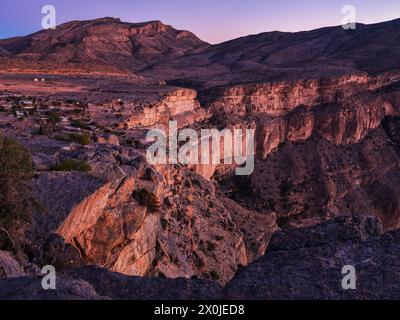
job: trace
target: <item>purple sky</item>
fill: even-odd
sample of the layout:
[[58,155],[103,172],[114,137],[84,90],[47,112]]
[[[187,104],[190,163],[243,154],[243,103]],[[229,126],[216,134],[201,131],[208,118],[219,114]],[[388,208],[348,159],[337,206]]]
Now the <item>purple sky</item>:
[[0,38],[23,35],[40,30],[42,17],[41,10],[42,6],[48,4],[55,5],[57,12],[57,24],[72,20],[80,20],[97,18],[106,16],[117,17],[129,22],[139,22],[151,20],[160,20],[179,29],[190,30],[204,40],[212,43],[216,43],[246,35],[275,30],[286,31],[292,31],[307,30],[325,26],[340,25],[343,17],[341,9],[344,5],[351,4],[357,9],[357,21],[365,23],[371,23],[400,18],[400,0],[280,0],[276,1],[262,0],[95,0],[2,0],[2,9],[0,13]]

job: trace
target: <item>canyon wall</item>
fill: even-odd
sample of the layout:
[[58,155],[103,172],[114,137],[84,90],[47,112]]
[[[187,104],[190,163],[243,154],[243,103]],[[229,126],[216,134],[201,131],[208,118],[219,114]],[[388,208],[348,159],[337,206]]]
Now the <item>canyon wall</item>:
[[154,102],[150,105],[143,107],[141,111],[135,112],[135,114],[130,115],[126,121],[128,128],[145,127],[160,127],[167,126],[169,121],[174,120],[178,122],[178,126],[181,127],[189,125],[204,118],[205,114],[205,110],[200,108],[200,104],[197,100],[197,93],[195,90],[185,89],[176,89],[160,100]]
[[318,134],[335,145],[358,143],[370,130],[378,128],[385,116],[399,115],[399,106],[400,92],[396,75],[391,74],[375,78],[363,74],[330,79],[308,80],[289,82],[241,85],[225,89],[211,90],[211,97],[206,106],[214,114],[220,114],[220,118],[225,117],[223,124],[232,127],[255,127],[257,132],[257,152],[259,156],[265,159],[283,143],[288,142],[304,141],[308,139],[314,134]]
[[[85,185],[82,181],[96,179],[96,183],[72,201],[65,199],[69,205],[57,212],[64,212],[50,223],[49,228],[76,250],[85,264],[94,264],[126,275],[178,277],[212,279],[225,284],[233,277],[240,266],[247,265],[265,253],[271,235],[280,228],[307,226],[344,214],[374,215],[381,219],[386,230],[400,227],[400,207],[396,197],[400,180],[397,157],[399,90],[398,83],[390,78],[373,79],[363,75],[329,80],[313,80],[282,84],[247,85],[224,90],[225,94],[209,105],[200,107],[195,90],[178,89],[142,109],[127,108],[121,123],[127,123],[134,128],[142,128],[165,124],[170,120],[178,120],[179,127],[188,126],[198,130],[204,124],[208,128],[255,128],[256,152],[255,172],[249,177],[240,180],[228,176],[234,167],[230,165],[150,166],[145,159],[143,150],[127,147],[121,138],[121,145],[107,142],[66,150],[61,144],[54,154],[53,163],[71,157],[86,160],[92,167],[92,172],[84,180],[82,176],[75,180],[77,190]],[[69,181],[68,175],[61,175],[56,188],[47,185],[50,180],[40,179],[39,187],[46,195],[45,206],[54,198],[62,197],[61,181]],[[140,190],[153,195],[153,209],[137,196]],[[221,160],[225,148],[221,140]]]
[[[230,191],[232,198],[255,210],[277,213],[279,226],[287,228],[314,224],[339,215],[356,213],[378,216],[383,222],[384,228],[389,230],[398,228],[400,221],[400,207],[397,199],[399,178],[397,165],[399,154],[398,131],[400,92],[400,85],[395,76],[382,77],[376,78],[360,78],[329,82],[325,81],[323,86],[315,89],[319,98],[284,94],[286,92],[294,93],[292,86],[285,89],[278,85],[281,95],[275,96],[272,104],[265,95],[262,103],[258,94],[250,95],[259,89],[260,85],[247,85],[237,92],[250,94],[236,97],[235,109],[231,109],[232,96],[218,98],[218,102],[209,106],[216,113],[220,113],[218,124],[241,128],[256,127],[256,159],[255,170],[250,179],[234,187],[251,194],[242,195],[236,191]],[[217,176],[224,175],[223,185],[232,186],[232,180],[226,173],[226,166],[220,166],[217,170]],[[253,101],[249,105],[246,101]]]

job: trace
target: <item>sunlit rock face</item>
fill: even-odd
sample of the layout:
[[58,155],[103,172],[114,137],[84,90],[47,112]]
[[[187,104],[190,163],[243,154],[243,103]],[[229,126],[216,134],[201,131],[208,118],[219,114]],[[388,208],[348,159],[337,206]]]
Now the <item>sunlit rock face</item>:
[[152,102],[149,106],[144,106],[142,110],[133,110],[132,115],[128,113],[125,122],[129,128],[146,127],[160,127],[158,128],[168,127],[168,121],[177,121],[179,127],[183,127],[191,124],[194,122],[202,120],[206,115],[204,109],[200,108],[200,104],[197,100],[197,93],[195,90],[185,89],[176,89],[169,93],[164,97],[157,101]]
[[[95,264],[116,272],[134,276],[165,276],[171,278],[185,277],[189,278],[194,276],[217,281],[223,284],[231,279],[240,265],[246,265],[264,253],[272,233],[277,229],[275,214],[264,216],[243,207],[233,201],[218,195],[214,184],[184,166],[175,168],[163,165],[153,167],[149,165],[144,157],[132,151],[133,160],[128,164],[120,162],[118,154],[124,148],[110,144],[99,144],[98,152],[92,153],[85,149],[81,151],[92,165],[92,173],[42,173],[35,182],[35,189],[41,204],[47,212],[45,217],[38,213],[32,232],[39,244],[43,242],[40,257],[51,257],[48,238],[40,230],[46,229],[48,234],[55,233],[62,238],[65,243],[73,247],[82,261],[87,264]],[[153,194],[159,210],[154,211],[135,196],[136,192],[144,189]],[[114,153],[113,162],[108,162],[109,171],[100,170],[100,164]],[[75,191],[65,194],[65,187]],[[65,259],[59,256],[58,261]]]
[[[278,108],[266,100],[250,112],[248,111],[257,100],[252,95],[260,85],[247,85],[248,91],[240,90],[232,91],[238,94],[235,99],[225,92],[212,105],[216,113],[221,113],[225,118],[225,123],[256,128],[256,161],[255,170],[247,184],[241,187],[253,193],[244,200],[249,207],[270,212],[277,212],[279,225],[283,227],[292,227],[311,224],[346,213],[353,213],[373,215],[383,220],[384,229],[394,229],[399,227],[399,205],[395,195],[398,190],[399,177],[398,172],[398,125],[400,91],[397,80],[385,77],[372,78],[368,77],[350,78],[346,80],[324,80],[318,90],[319,98],[314,100],[302,95],[301,105],[294,105],[300,101],[290,102],[290,95],[278,98]],[[292,84],[287,84],[287,92],[293,93]],[[241,111],[229,107],[232,101]],[[242,116],[237,116],[236,112],[242,112]]]

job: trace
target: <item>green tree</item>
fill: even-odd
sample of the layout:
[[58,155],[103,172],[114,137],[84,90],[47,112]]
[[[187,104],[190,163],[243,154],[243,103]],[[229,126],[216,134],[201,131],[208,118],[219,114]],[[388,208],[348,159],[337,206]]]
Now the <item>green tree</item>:
[[18,222],[29,220],[33,202],[31,197],[28,182],[34,175],[33,165],[30,154],[20,143],[13,140],[0,134],[0,227],[3,229],[12,230]]

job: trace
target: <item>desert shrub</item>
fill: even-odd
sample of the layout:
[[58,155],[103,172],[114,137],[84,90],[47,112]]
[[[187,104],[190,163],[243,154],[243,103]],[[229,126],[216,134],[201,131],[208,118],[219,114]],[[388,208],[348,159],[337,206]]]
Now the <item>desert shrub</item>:
[[69,142],[73,142],[78,143],[84,145],[89,145],[91,140],[90,137],[87,133],[80,134],[76,133],[70,133],[66,135],[58,135],[54,138],[61,141]]
[[210,241],[207,241],[207,251],[211,252],[215,250],[216,248],[215,244]]
[[72,111],[73,114],[78,115],[82,114],[83,113],[83,109],[78,108],[74,108]]
[[51,171],[74,171],[87,172],[91,171],[91,166],[85,161],[80,160],[76,159],[67,159],[55,165],[51,168]]
[[290,194],[293,191],[294,187],[294,186],[292,181],[288,179],[285,179],[281,181],[280,186],[280,194],[281,198],[286,199]]
[[71,139],[75,142],[84,145],[88,145],[90,142],[90,136],[88,134],[84,133],[85,134],[70,134]]
[[129,146],[134,147],[135,145],[135,141],[131,139],[126,139],[125,142],[126,145]]
[[247,197],[254,195],[253,187],[252,186],[251,181],[251,177],[249,176],[241,176],[235,175],[233,178],[234,185],[236,194],[239,195]]
[[33,202],[31,197],[28,182],[34,175],[33,165],[30,154],[20,143],[13,140],[0,134],[0,228],[12,229],[18,221],[29,221]]
[[60,122],[61,120],[61,119],[60,115],[56,112],[51,112],[48,116],[47,121],[52,124],[56,124]]
[[211,271],[210,274],[211,278],[215,281],[218,281],[220,278],[219,273],[216,271]]
[[74,127],[80,128],[86,130],[90,129],[89,128],[89,126],[80,120],[73,120],[72,122],[71,120],[71,125]]
[[158,200],[156,195],[152,192],[145,189],[140,189],[142,190],[136,191],[134,193],[134,197],[138,200],[140,204],[146,206],[149,211],[153,213],[159,211],[159,210],[161,206]]
[[166,218],[162,218],[160,219],[161,225],[163,230],[166,230],[168,226],[168,220],[164,219]]

